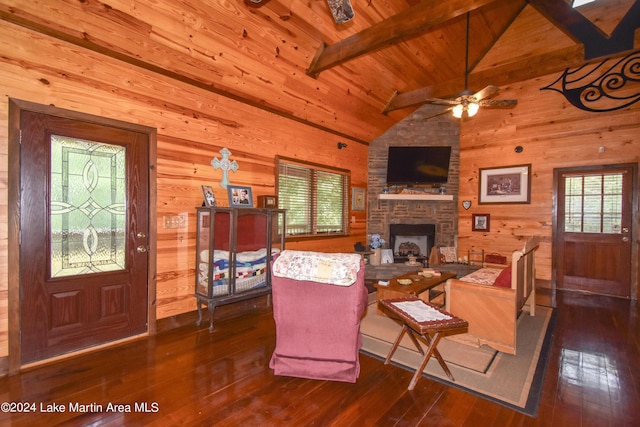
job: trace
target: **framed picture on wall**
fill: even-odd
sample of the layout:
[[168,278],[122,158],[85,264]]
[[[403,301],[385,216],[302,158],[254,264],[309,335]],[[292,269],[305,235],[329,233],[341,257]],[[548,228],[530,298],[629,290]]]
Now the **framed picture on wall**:
[[365,199],[366,197],[364,188],[352,188],[352,210],[357,211],[365,210]]
[[490,214],[472,214],[472,231],[482,231],[486,232],[490,231]]
[[479,204],[526,204],[530,203],[531,185],[531,164],[519,165],[495,168],[483,168],[479,169]]
[[251,187],[243,186],[233,186],[229,185],[227,188],[228,192],[229,205],[232,207],[253,208],[254,207],[253,202],[252,191]]

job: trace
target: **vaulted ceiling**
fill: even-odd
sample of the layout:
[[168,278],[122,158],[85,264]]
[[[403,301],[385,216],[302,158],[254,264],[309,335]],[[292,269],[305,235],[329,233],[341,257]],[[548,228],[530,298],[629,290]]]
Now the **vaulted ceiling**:
[[13,0],[0,0],[0,19],[143,68],[168,78],[278,114],[365,144],[408,115],[430,98],[453,97],[464,89],[467,15],[469,19],[468,86],[476,91],[488,85],[506,86],[532,78],[561,72],[566,68],[624,55],[640,46],[640,0],[598,0],[575,11],[568,0],[351,0],[355,14],[353,19],[340,25],[333,21],[327,0],[157,0],[153,2],[124,0],[102,2],[95,0],[58,0],[45,2]]

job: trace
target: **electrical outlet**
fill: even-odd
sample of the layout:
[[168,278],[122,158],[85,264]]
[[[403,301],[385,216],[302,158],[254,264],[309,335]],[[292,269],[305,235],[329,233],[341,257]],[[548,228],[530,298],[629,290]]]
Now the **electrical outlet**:
[[181,213],[177,215],[167,215],[163,216],[163,229],[172,229],[183,228],[187,226],[187,220],[188,216],[187,213]]

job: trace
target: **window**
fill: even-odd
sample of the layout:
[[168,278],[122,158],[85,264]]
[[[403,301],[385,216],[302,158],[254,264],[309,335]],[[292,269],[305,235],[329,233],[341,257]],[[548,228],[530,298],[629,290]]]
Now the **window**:
[[349,171],[278,157],[276,163],[278,174],[276,182],[279,208],[286,209],[286,230],[287,236],[305,237],[315,237],[331,235],[348,235],[349,194],[350,176]]
[[565,176],[565,232],[590,233],[609,233],[616,234],[621,233],[623,185],[623,177],[621,173],[611,174],[600,174]]

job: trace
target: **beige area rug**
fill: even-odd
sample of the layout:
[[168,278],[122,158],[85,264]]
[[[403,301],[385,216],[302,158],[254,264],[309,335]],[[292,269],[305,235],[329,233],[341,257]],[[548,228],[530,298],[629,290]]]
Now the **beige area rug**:
[[[442,339],[438,347],[456,381],[451,382],[435,359],[431,358],[424,371],[424,375],[430,378],[475,394],[534,417],[536,416],[550,345],[553,309],[537,305],[535,318],[526,311],[519,317],[517,328],[517,355],[511,355],[499,352],[485,346],[478,348],[465,345],[446,338]],[[368,306],[367,312],[361,324],[363,339],[362,351],[375,357],[385,359],[402,326],[390,318],[377,315],[374,293],[370,298],[374,302]],[[406,334],[400,346],[393,356],[392,363],[412,371],[420,365],[422,357]],[[425,350],[427,344],[421,343]]]

